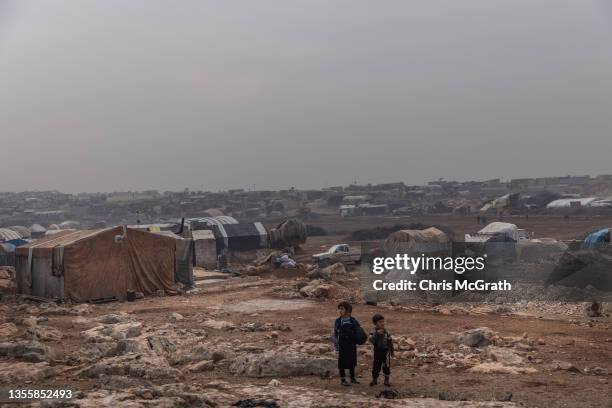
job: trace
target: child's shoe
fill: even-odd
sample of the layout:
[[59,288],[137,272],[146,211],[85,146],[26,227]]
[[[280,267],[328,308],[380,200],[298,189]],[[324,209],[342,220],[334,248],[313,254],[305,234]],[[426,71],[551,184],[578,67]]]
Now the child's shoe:
[[384,383],[385,386],[389,387],[391,385],[390,382],[390,378],[389,376],[385,376]]

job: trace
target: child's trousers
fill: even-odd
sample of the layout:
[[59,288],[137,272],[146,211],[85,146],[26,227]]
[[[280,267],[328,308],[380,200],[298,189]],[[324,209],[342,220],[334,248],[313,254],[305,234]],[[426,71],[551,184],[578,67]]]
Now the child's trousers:
[[372,371],[372,378],[376,380],[379,376],[381,369],[382,369],[384,375],[389,377],[390,373],[390,369],[389,352],[385,350],[384,352],[374,352],[374,361]]

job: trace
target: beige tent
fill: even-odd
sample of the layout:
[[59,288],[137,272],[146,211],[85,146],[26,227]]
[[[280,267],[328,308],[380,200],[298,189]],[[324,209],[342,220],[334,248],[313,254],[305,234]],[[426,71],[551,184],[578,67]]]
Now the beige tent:
[[417,255],[422,253],[427,254],[450,251],[450,239],[444,232],[434,227],[432,227],[422,230],[399,230],[389,235],[385,242],[383,247],[386,255],[389,256],[400,253],[405,253]]
[[17,288],[19,293],[41,297],[71,300],[78,302],[107,299],[125,300],[129,291],[140,292],[146,295],[163,289],[166,293],[175,293],[175,239],[137,230],[115,227],[98,230],[63,231],[16,249]]

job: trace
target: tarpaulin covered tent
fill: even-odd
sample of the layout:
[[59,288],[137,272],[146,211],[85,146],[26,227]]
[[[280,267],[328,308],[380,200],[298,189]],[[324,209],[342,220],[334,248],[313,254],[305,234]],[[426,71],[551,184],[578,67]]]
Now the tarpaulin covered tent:
[[451,243],[449,238],[446,233],[435,227],[431,227],[423,230],[399,230],[389,235],[383,246],[385,254],[389,255],[405,253],[436,253],[441,252],[446,253],[450,252]]
[[191,286],[194,284],[193,269],[193,243],[192,239],[184,238],[170,231],[160,231],[154,233],[175,239],[175,280],[186,285]]
[[162,290],[170,294],[175,293],[175,239],[142,231],[116,227],[98,230],[63,231],[18,248],[16,252],[17,293],[43,297],[70,300],[78,302],[107,299],[125,300],[128,292],[140,292],[146,295]]
[[214,269],[217,265],[217,252],[215,236],[212,230],[195,230],[191,232],[194,245],[194,265],[201,268]]
[[307,229],[304,223],[295,219],[288,219],[281,223],[275,228],[269,229],[269,239],[271,247],[281,249],[288,247],[294,247],[305,243],[307,238]]
[[514,224],[503,222],[492,222],[475,234],[474,235],[466,234],[465,239],[466,242],[486,242],[492,239],[502,239],[506,238],[515,242],[519,240],[519,236],[518,227]]
[[583,242],[580,249],[587,250],[598,250],[610,245],[611,239],[611,228],[604,228],[599,230],[588,235]]

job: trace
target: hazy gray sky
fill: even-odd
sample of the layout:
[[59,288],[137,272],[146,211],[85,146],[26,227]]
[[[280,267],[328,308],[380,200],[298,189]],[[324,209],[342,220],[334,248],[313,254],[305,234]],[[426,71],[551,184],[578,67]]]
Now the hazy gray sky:
[[58,1],[0,0],[0,191],[53,188],[65,191],[111,191],[133,189],[196,189],[322,187],[341,184],[395,181],[417,184],[441,177],[452,180],[612,173],[612,0],[485,0],[339,1],[325,0],[283,1],[134,1]]

